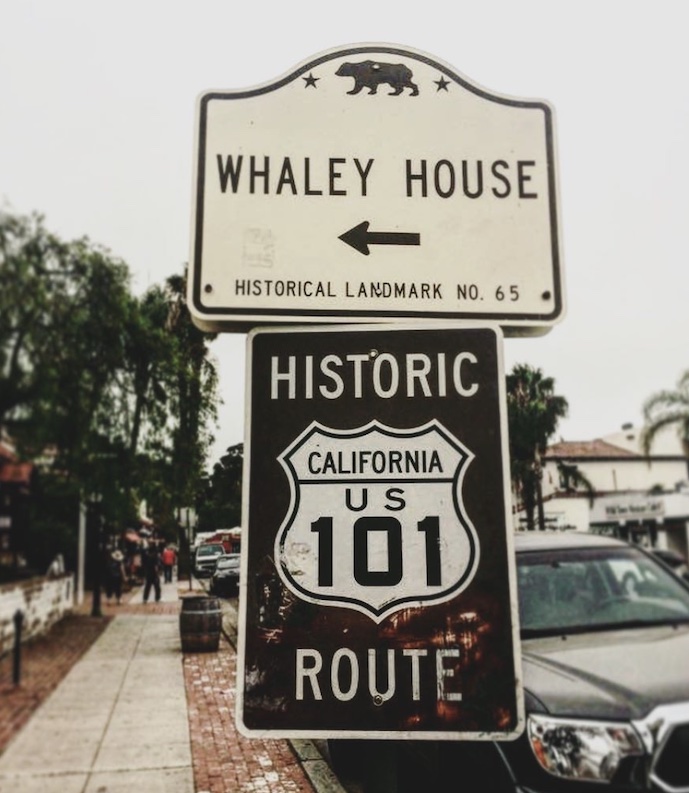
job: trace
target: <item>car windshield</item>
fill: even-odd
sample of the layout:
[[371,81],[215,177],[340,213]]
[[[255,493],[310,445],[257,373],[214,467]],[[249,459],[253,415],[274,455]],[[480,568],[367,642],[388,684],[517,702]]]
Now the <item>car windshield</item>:
[[218,559],[217,565],[217,569],[222,569],[238,567],[240,559],[239,554],[234,555],[227,555],[222,557]]
[[212,555],[220,553],[223,553],[224,549],[222,545],[218,544],[209,544],[200,546],[196,554],[200,556]]
[[637,548],[612,548],[561,549],[517,554],[520,623],[523,638],[684,622],[689,622],[689,590],[674,576]]

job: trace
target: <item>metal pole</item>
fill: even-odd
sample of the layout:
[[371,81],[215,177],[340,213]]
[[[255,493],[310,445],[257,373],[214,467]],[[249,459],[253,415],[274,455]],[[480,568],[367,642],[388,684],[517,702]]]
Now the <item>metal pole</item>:
[[13,667],[13,682],[15,686],[19,686],[21,677],[21,639],[23,619],[23,613],[18,609],[13,616],[15,632],[14,638]]
[[94,505],[92,516],[92,526],[91,530],[95,540],[94,568],[92,605],[91,616],[98,617],[102,617],[101,602],[101,571],[103,562],[102,558],[101,517],[99,509]]
[[79,504],[78,542],[77,577],[77,605],[81,605],[84,600],[85,555],[86,535],[86,505],[82,499]]
[[192,589],[193,563],[193,557],[191,539],[191,526],[188,509],[186,515],[185,527],[187,542],[189,565],[189,591],[193,590]]

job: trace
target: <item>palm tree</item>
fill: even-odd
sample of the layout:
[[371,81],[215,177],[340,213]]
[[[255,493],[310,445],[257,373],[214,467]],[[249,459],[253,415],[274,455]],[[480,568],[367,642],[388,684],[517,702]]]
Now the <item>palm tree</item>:
[[570,493],[577,492],[581,487],[587,494],[590,506],[592,506],[595,499],[595,488],[589,479],[581,472],[576,464],[570,463],[563,461],[557,461],[556,466],[559,476],[560,482],[560,486],[565,492]]
[[567,415],[568,404],[565,398],[554,394],[554,379],[543,375],[541,370],[525,364],[516,364],[507,378],[507,397],[511,476],[515,493],[522,503],[526,514],[528,530],[535,530],[535,511],[538,510],[538,526],[543,531],[545,524],[541,485],[543,469],[542,462],[549,440],[556,430],[559,420]]
[[686,455],[689,457],[689,369],[680,376],[675,390],[662,390],[650,396],[643,405],[643,413],[645,425],[641,435],[642,446],[645,454],[649,454],[654,440],[661,430],[672,426],[676,427]]

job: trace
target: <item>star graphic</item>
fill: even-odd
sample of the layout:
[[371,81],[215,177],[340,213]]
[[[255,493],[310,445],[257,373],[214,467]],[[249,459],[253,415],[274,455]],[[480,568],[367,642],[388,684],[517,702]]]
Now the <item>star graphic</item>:
[[437,91],[445,90],[447,93],[448,89],[449,82],[442,77],[438,80],[434,81],[438,87],[437,86]]
[[310,74],[306,77],[301,78],[305,81],[305,88],[312,87],[317,88],[316,83],[320,78],[313,77],[312,73],[308,73]]

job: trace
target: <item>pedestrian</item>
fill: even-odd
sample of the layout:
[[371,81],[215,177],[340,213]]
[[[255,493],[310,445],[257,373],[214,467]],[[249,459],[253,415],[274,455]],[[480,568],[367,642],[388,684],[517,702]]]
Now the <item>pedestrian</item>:
[[58,553],[53,560],[50,565],[47,571],[46,576],[49,578],[55,578],[64,575],[65,571],[64,556],[60,553]]
[[152,586],[155,594],[155,601],[159,602],[161,598],[161,593],[160,574],[162,565],[160,554],[156,546],[153,542],[149,542],[147,547],[142,555],[142,563],[144,579],[143,602],[147,604]]
[[122,591],[123,583],[125,578],[124,563],[123,565],[124,558],[123,554],[118,548],[112,552],[107,560],[105,575],[105,590],[108,603],[114,595],[117,604],[121,604]]
[[173,569],[176,562],[176,554],[174,548],[168,544],[163,551],[161,556],[164,574],[164,581],[168,583],[172,582],[173,574]]

